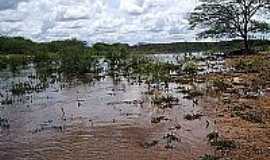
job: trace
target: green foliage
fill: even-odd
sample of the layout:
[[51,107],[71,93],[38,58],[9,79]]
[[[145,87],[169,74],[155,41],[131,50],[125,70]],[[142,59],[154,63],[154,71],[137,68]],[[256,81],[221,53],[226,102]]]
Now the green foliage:
[[0,57],[0,71],[6,68],[7,66],[5,62],[4,58]]
[[254,0],[221,0],[217,1],[209,0],[200,0],[201,4],[195,8],[195,12],[192,12],[189,20],[192,29],[196,27],[207,29],[202,32],[198,34],[199,38],[205,38],[212,37],[219,38],[223,37],[232,38],[240,37],[244,39],[245,45],[245,49],[249,50],[248,37],[250,33],[255,33],[259,32],[264,33],[270,31],[270,25],[261,19],[260,21],[255,19],[254,16],[260,17],[259,13],[269,11],[270,5],[270,1]]
[[163,95],[157,96],[157,95],[153,97],[152,98],[153,103],[157,105],[161,105],[164,101],[165,104],[166,102],[170,102],[171,96],[167,96],[169,97]]
[[196,62],[192,61],[188,61],[184,63],[182,67],[182,70],[185,72],[189,74],[193,74],[197,73],[198,69],[198,64],[197,66]]
[[76,47],[67,47],[63,50],[62,50],[60,54],[61,68],[60,70],[65,73],[74,74],[83,73],[87,73],[92,72],[94,67],[95,67],[95,59],[90,53],[86,52],[84,48]]
[[[236,40],[232,41],[220,42],[180,42],[168,44],[141,44],[133,46],[129,46],[128,44],[119,44],[121,43],[111,44],[99,43],[95,44],[91,47],[87,46],[88,43],[74,39],[70,39],[61,41],[55,41],[43,43],[37,43],[30,40],[25,39],[21,37],[0,37],[0,54],[22,54],[33,55],[35,56],[41,53],[48,53],[59,54],[65,50],[66,50],[66,47],[77,48],[83,48],[89,52],[93,55],[101,57],[101,56],[105,56],[108,58],[114,58],[112,61],[118,62],[119,57],[124,58],[128,56],[128,55],[142,53],[142,54],[157,53],[180,53],[203,52],[211,53],[216,52],[229,52],[233,50],[239,49],[241,46],[241,41]],[[263,51],[267,50],[270,44],[270,41],[256,40],[250,40],[249,45],[251,45],[257,50]]]
[[36,49],[37,48],[37,44],[32,42],[32,41],[25,39],[22,37],[0,37],[0,54],[29,54],[33,53]]
[[160,108],[164,109],[167,108],[171,108],[173,104],[178,103],[179,100],[177,100],[179,99],[169,94],[164,94],[166,95],[156,95],[152,97],[152,103],[156,105]]
[[148,54],[167,53],[181,53],[200,52],[206,52],[212,50],[217,50],[218,48],[218,42],[176,42],[178,43],[162,44],[140,44],[133,46],[129,47],[129,51],[132,53],[137,54]]
[[[119,65],[123,65],[125,62],[126,58],[127,58],[129,53],[128,52],[128,45],[120,44],[114,44],[112,45],[107,45],[107,46],[103,48],[99,47],[100,51],[98,49],[97,51],[99,54],[99,55],[103,54],[109,61],[112,67],[118,66]],[[94,48],[97,48],[95,45]],[[99,53],[100,52],[101,50],[101,53]]]
[[[168,53],[184,53],[201,52],[210,53],[221,52],[228,53],[232,51],[239,50],[242,46],[243,45],[242,40],[235,39],[235,40],[230,41],[210,42],[181,42],[166,44],[147,44],[131,46],[129,48],[129,52],[132,54],[156,54],[163,53],[161,54]],[[270,41],[266,40],[249,40],[249,46],[253,48],[256,51],[268,51],[268,48],[270,44]]]
[[15,84],[12,86],[11,93],[14,95],[22,95],[31,90],[31,85],[28,83],[17,83],[19,84]]
[[44,63],[56,60],[60,59],[59,58],[59,56],[57,54],[44,52],[42,52],[34,54],[33,58],[33,62],[38,63]]
[[[99,54],[97,55],[106,55],[107,57],[122,56],[118,54],[123,54],[129,52],[127,51],[129,46],[127,44],[123,44],[117,43],[113,44],[109,45],[111,44],[99,43],[95,43],[97,44],[94,44],[92,48]],[[114,52],[117,51],[116,50],[120,52],[118,53]]]
[[67,39],[69,40],[59,41],[55,41],[46,43],[42,43],[40,44],[41,50],[42,51],[44,51],[52,53],[58,53],[63,51],[66,50],[66,47],[71,47],[71,48],[75,47],[75,48],[77,47],[82,48],[86,47],[86,42],[80,41],[76,39]]
[[48,86],[47,80],[46,82],[39,83],[35,85],[34,85],[29,82],[20,82],[12,85],[12,86],[11,90],[10,90],[13,95],[17,95],[18,96],[23,95],[28,93],[39,92],[45,90]]
[[13,54],[11,55],[6,55],[0,56],[0,70],[8,68],[11,72],[15,73],[20,68],[18,67],[22,67],[28,64],[29,61],[30,63],[30,59],[29,57],[24,55],[19,55]]
[[174,70],[175,69],[175,65],[164,63],[151,61],[149,58],[146,62],[144,58],[145,63],[140,63],[136,66],[134,66],[134,73],[136,73],[145,76],[143,77],[147,77],[147,80],[153,82],[158,82],[160,81],[165,82],[169,81],[170,77],[170,71]]

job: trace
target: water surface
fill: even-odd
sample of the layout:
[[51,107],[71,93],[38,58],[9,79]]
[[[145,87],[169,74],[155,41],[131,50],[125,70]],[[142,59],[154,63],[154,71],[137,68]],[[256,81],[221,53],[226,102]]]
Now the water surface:
[[[170,94],[179,99],[179,102],[171,108],[160,109],[151,102],[151,95],[145,94],[148,90],[148,86],[126,78],[121,76],[116,79],[105,74],[97,80],[92,80],[87,83],[64,83],[56,80],[55,76],[49,78],[50,83],[43,90],[31,92],[21,95],[11,95],[10,91],[15,83],[27,82],[31,81],[31,84],[36,85],[40,83],[39,79],[32,77],[38,74],[32,65],[21,70],[15,75],[5,71],[0,72],[0,78],[1,82],[0,89],[2,101],[9,97],[14,102],[11,104],[2,104],[0,107],[0,117],[4,119],[8,120],[9,127],[4,127],[0,128],[0,158],[5,160],[34,159],[62,160],[75,159],[81,160],[86,159],[137,159],[171,159],[196,159],[200,156],[212,152],[206,138],[207,135],[216,128],[207,116],[191,121],[183,119],[186,114],[192,114],[203,113],[203,109],[192,100],[184,98],[185,95],[177,91],[182,84],[170,83],[167,91],[162,94]],[[178,63],[178,55],[167,55],[173,63]],[[158,117],[165,117],[158,123],[153,123],[152,119]],[[167,61],[162,54],[160,58],[156,54],[154,57]],[[172,140],[169,138],[172,134],[178,140]],[[206,66],[205,62],[201,62],[201,67]],[[219,64],[222,66],[222,59]]]

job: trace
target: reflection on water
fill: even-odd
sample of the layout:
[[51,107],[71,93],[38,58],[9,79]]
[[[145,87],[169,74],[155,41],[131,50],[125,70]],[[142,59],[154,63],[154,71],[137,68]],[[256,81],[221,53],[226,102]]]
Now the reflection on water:
[[[149,87],[136,81],[123,76],[115,77],[108,76],[107,72],[108,66],[103,64],[103,68],[99,74],[88,74],[83,77],[84,81],[66,79],[61,75],[53,72],[45,77],[46,81],[44,79],[44,75],[35,69],[34,65],[30,65],[15,75],[6,71],[1,71],[0,76],[1,83],[0,85],[1,101],[0,116],[10,127],[0,127],[0,159],[10,160],[25,159],[48,159],[52,160],[83,159],[154,159],[193,159],[211,151],[205,136],[215,128],[206,116],[193,121],[188,121],[183,118],[187,114],[193,114],[202,112],[201,108],[192,100],[184,98],[185,94],[178,92],[179,88],[179,84],[173,83],[168,84],[168,88],[165,94],[170,94],[179,99],[179,102],[170,108],[161,109],[155,106],[151,101],[151,95],[144,94],[149,91]],[[159,123],[153,123],[153,118],[159,119]],[[14,88],[14,84],[23,84],[16,86],[19,88]],[[178,61],[175,54],[174,58]]]

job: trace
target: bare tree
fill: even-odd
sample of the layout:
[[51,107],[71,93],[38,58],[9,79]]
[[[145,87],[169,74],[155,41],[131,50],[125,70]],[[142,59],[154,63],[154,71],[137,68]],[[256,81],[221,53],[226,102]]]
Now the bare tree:
[[204,31],[198,34],[198,38],[208,38],[206,37],[219,38],[223,37],[232,38],[242,38],[244,41],[246,51],[250,50],[248,41],[250,34],[259,33],[264,33],[270,31],[270,27],[268,23],[260,17],[266,14],[270,11],[270,0],[199,0],[200,3],[191,14],[189,21],[192,28],[204,28]]

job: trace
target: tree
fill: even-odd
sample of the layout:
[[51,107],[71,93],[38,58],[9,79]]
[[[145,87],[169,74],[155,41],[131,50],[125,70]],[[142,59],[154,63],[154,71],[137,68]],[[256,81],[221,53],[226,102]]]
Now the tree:
[[228,38],[243,38],[245,46],[245,51],[249,51],[249,35],[256,33],[264,33],[270,31],[270,27],[268,23],[264,19],[263,21],[262,15],[265,15],[270,9],[270,0],[199,0],[200,3],[191,14],[189,18],[189,22],[192,29],[196,28],[201,28],[204,30],[198,34],[198,38],[210,38],[208,37],[217,38],[225,37]]

